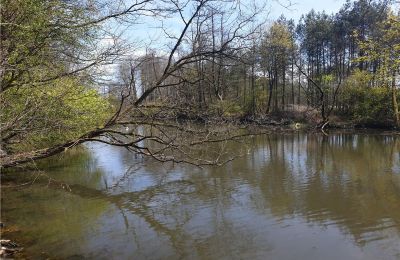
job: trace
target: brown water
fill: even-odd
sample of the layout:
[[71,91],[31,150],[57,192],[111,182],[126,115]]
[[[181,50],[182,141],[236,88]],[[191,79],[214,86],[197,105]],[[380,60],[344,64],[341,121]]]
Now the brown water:
[[60,259],[308,259],[400,259],[400,140],[396,135],[377,133],[342,133],[332,134],[328,137],[318,134],[292,133],[259,136],[228,144],[227,149],[243,156],[222,167],[201,169],[186,165],[162,164],[138,158],[125,150],[100,144],[90,144],[86,150],[74,150],[63,156],[46,162],[46,174],[57,180],[70,184],[70,191],[59,182],[38,181],[24,188],[2,188],[2,218],[8,225],[15,225],[21,230],[13,235],[23,239],[26,255],[33,259],[49,257]]

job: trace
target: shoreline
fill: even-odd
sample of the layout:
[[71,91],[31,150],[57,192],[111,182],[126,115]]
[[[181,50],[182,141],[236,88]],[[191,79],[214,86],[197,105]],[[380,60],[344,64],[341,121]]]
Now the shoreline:
[[[322,119],[316,120],[317,119],[311,120],[303,117],[291,116],[286,117],[272,116],[263,117],[261,116],[225,116],[195,115],[185,115],[179,114],[175,116],[164,116],[151,118],[154,120],[167,121],[176,121],[180,123],[192,123],[202,125],[207,125],[214,124],[219,125],[228,124],[232,124],[240,126],[249,126],[272,127],[270,128],[279,127],[299,129],[321,130],[317,127],[322,123]],[[332,121],[328,120],[324,129],[353,130],[375,130],[396,131],[398,130],[392,122],[385,121],[365,122],[357,122],[353,120],[347,120],[342,118],[334,117]],[[295,125],[299,125],[301,127],[295,127]]]
[[0,258],[3,259],[25,259],[24,252],[24,248],[19,245],[23,244],[21,242],[17,237],[19,237],[18,233],[22,231],[17,227],[18,226],[12,225],[8,227],[3,223],[5,222],[1,222],[0,233]]

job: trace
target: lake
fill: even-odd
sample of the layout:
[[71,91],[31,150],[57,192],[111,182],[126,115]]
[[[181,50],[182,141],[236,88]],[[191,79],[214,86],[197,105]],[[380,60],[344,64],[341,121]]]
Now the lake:
[[326,259],[400,259],[400,139],[395,133],[371,132],[333,132],[328,136],[318,133],[296,132],[268,134],[250,137],[226,144],[226,150],[241,156],[221,167],[197,167],[185,164],[161,163],[132,154],[125,149],[98,143],[87,144],[84,149],[72,149],[63,155],[46,160],[39,165],[43,171],[14,172],[19,183],[37,178],[33,184],[16,187],[9,183],[10,174],[6,174],[2,191],[2,221],[19,229],[9,235],[23,241],[24,252],[29,258],[86,259]]

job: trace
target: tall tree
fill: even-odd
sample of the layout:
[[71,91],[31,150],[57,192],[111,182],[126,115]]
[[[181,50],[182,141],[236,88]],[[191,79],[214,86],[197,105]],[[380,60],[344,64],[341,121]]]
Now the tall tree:
[[392,108],[395,122],[397,127],[400,127],[400,118],[397,97],[397,77],[400,71],[400,16],[396,15],[392,12],[389,12],[387,18],[378,25],[379,32],[376,36],[359,42],[361,52],[364,56],[360,56],[358,60],[361,62],[370,62],[380,64],[376,72],[378,76],[377,80],[380,86],[381,85],[391,89]]
[[292,55],[295,44],[287,23],[285,19],[283,18],[273,24],[266,33],[261,45],[261,69],[268,73],[269,91],[268,102],[266,106],[266,112],[269,113],[273,101],[274,103],[273,107],[275,111],[278,110],[279,103],[278,98],[279,86],[281,86],[281,102],[280,102],[282,110],[285,108],[285,99],[286,91],[285,93],[286,75],[287,69],[290,62],[290,56]]

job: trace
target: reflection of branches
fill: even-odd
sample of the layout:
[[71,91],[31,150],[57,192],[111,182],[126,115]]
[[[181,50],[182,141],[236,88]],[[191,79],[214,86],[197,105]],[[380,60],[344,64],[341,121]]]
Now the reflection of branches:
[[141,168],[142,168],[141,163],[137,162],[139,163],[135,163],[129,166],[128,168],[118,181],[117,181],[110,187],[108,187],[108,190],[112,190],[118,187],[127,180],[130,176],[136,172]]
[[46,187],[54,186],[54,185],[68,191],[71,191],[69,184],[65,182],[61,181],[58,180],[50,176],[44,171],[39,169],[35,163],[36,162],[32,162],[33,169],[30,172],[32,178],[28,181],[20,184],[12,185],[2,185],[2,188],[25,188],[29,186],[33,185],[40,180],[44,178],[47,182]]
[[[180,180],[178,181],[174,181],[154,186],[142,191],[118,194],[116,195],[112,195],[106,192],[92,189],[78,185],[72,185],[71,193],[79,196],[83,198],[94,198],[104,200],[116,206],[120,211],[123,217],[126,226],[128,229],[129,223],[125,211],[127,211],[143,219],[155,232],[164,234],[169,237],[171,242],[175,249],[179,252],[179,239],[183,239],[183,230],[181,227],[191,218],[189,218],[178,224],[173,228],[168,227],[166,223],[157,219],[155,214],[150,206],[149,206],[152,199],[156,196],[170,194],[170,190],[173,186],[178,185],[179,189],[184,191],[174,192],[173,194],[182,196],[191,194],[191,191],[185,191],[194,184],[189,181]],[[157,208],[159,211],[160,207]],[[162,216],[166,214],[161,214]]]

